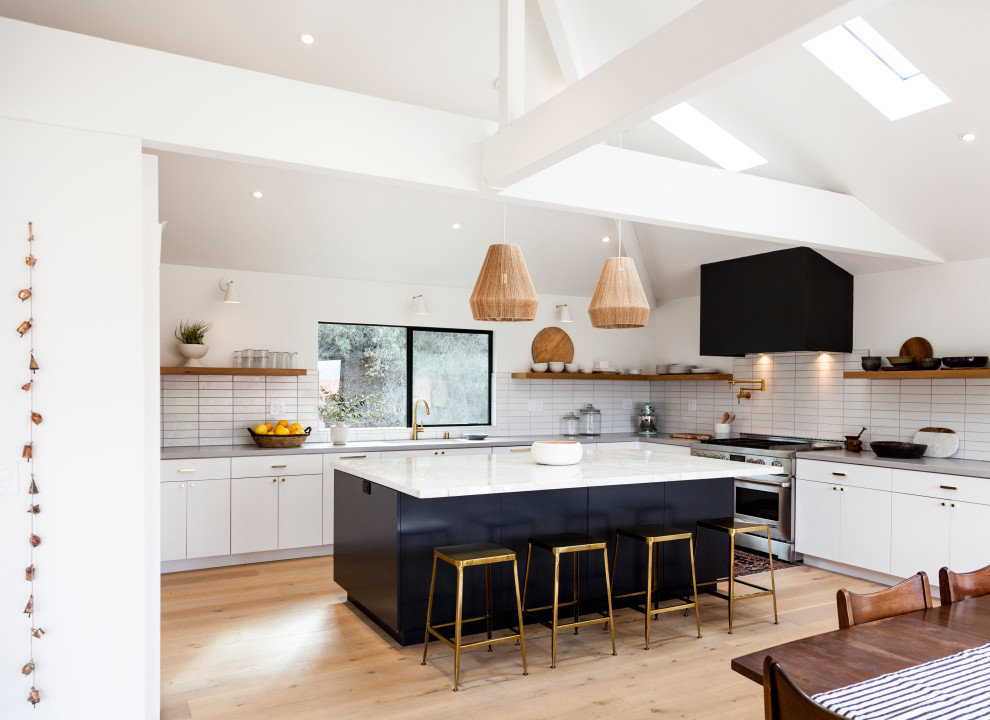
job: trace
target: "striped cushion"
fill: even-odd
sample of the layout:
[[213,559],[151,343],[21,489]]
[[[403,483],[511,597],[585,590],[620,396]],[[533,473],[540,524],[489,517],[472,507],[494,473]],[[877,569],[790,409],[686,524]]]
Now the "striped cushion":
[[834,712],[856,720],[966,720],[990,717],[990,643],[983,646],[856,684],[815,695],[813,700]]

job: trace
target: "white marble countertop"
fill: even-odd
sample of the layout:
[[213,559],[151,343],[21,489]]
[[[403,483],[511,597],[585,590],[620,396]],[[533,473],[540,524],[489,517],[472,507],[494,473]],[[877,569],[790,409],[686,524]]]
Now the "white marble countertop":
[[586,452],[582,463],[566,466],[548,466],[536,464],[528,454],[509,454],[380,459],[357,462],[330,460],[334,466],[353,475],[418,498],[430,498],[587,487],[692,480],[744,476],[757,476],[782,473],[782,469],[737,462],[649,451],[651,450],[601,450]]

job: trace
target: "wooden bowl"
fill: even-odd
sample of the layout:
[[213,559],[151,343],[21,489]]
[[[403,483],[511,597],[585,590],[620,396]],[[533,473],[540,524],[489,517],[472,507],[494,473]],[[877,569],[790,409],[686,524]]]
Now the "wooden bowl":
[[920,458],[927,449],[928,445],[907,442],[885,441],[872,441],[870,446],[874,453],[879,457],[910,459]]
[[914,356],[887,356],[888,361],[892,367],[903,368],[908,368],[912,366],[915,360]]
[[307,427],[304,434],[290,435],[259,435],[253,432],[253,428],[247,428],[248,432],[259,447],[270,449],[275,449],[298,448],[307,440],[311,432],[311,427]]

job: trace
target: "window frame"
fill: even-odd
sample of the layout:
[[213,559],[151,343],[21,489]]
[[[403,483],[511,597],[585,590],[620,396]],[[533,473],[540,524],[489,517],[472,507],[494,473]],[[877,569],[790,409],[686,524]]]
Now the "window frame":
[[[451,423],[435,424],[423,422],[430,415],[420,418],[420,424],[424,427],[483,427],[492,425],[493,415],[493,405],[492,388],[494,365],[494,330],[421,326],[413,326],[384,323],[369,323],[326,321],[318,321],[318,340],[317,357],[319,361],[319,325],[347,325],[352,326],[404,328],[406,337],[406,424],[401,427],[412,428],[413,406],[414,401],[413,394],[413,334],[416,331],[458,334],[486,335],[488,340],[487,395],[487,421],[483,423]],[[341,382],[343,385],[344,373],[344,365],[342,361],[341,366]]]

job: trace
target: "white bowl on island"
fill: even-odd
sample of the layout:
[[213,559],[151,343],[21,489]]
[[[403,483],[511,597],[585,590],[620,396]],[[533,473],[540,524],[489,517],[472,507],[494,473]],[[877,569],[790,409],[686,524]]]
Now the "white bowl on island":
[[535,441],[531,447],[531,457],[537,464],[548,465],[572,465],[580,462],[583,455],[583,449],[581,443],[576,441]]

